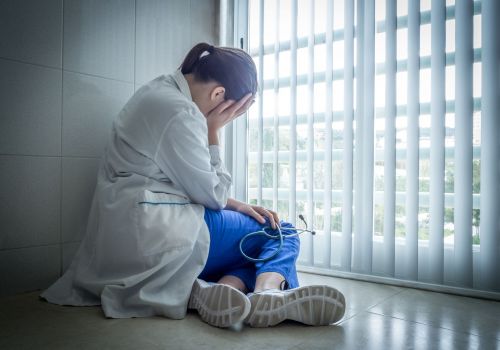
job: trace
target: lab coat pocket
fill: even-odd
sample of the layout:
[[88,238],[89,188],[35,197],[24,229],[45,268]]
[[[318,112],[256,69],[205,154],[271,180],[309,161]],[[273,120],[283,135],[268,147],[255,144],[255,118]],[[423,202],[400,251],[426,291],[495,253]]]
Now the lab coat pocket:
[[164,193],[157,193],[149,191],[145,191],[136,205],[137,213],[138,239],[139,250],[145,255],[153,255],[192,247],[194,245],[196,234],[192,234],[199,230],[199,218],[193,217],[196,214],[192,207],[197,205],[189,202],[187,198],[176,195]]

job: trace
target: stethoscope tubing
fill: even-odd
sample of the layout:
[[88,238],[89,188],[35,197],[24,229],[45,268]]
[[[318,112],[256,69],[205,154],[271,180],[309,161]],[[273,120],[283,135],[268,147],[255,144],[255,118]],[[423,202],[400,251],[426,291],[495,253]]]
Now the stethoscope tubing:
[[[298,236],[304,232],[309,232],[314,235],[316,232],[306,229],[301,229],[290,227],[283,228],[279,225],[277,225],[275,230],[267,226],[262,228],[261,230],[249,233],[242,237],[239,244],[239,248],[242,255],[248,260],[254,262],[265,262],[270,260],[274,258],[282,249],[284,239],[288,237]],[[244,242],[250,238],[256,236],[265,236],[270,239],[279,240],[279,245],[273,254],[264,258],[257,258],[251,257],[244,252],[243,247]],[[291,230],[296,232],[292,233],[283,234],[282,229]],[[265,230],[270,230],[277,231],[277,234],[270,234]]]

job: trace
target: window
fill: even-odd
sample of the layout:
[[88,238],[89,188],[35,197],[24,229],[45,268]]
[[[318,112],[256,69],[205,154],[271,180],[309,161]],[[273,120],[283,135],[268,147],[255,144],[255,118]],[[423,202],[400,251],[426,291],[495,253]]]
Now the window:
[[[301,265],[430,282],[479,288],[473,272],[479,268],[473,261],[484,249],[482,229],[487,240],[498,246],[499,234],[493,226],[481,225],[481,171],[493,171],[491,165],[481,165],[482,88],[482,1],[460,1],[460,7],[452,0],[443,1],[385,0],[370,1],[318,0],[265,0],[248,0],[248,49],[257,66],[261,87],[255,108],[249,112],[247,149],[249,153],[247,172],[247,193],[249,202],[273,208],[283,220],[299,224],[298,215],[302,213],[317,232],[316,237],[302,236]],[[488,110],[488,121],[499,124]],[[482,288],[492,288],[486,278]]]

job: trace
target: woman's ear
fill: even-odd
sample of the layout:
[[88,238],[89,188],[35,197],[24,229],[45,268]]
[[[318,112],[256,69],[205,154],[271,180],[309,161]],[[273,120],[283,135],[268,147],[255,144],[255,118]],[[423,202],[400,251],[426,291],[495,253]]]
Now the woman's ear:
[[217,105],[225,100],[225,88],[222,86],[215,86],[217,87],[213,88],[211,93],[210,96],[211,101],[216,103]]

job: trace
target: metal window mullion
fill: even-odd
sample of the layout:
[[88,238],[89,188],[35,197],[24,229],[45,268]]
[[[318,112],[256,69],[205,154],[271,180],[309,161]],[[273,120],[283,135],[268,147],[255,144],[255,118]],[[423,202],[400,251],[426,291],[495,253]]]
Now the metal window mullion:
[[354,50],[354,2],[351,0],[345,0],[344,3],[344,97],[344,120],[343,143],[343,168],[342,223],[342,245],[341,268],[346,271],[351,271],[352,249],[352,224],[353,192],[353,96]]
[[[430,56],[422,56],[420,59],[420,68],[423,69],[430,68],[430,63],[431,61]],[[406,72],[408,63],[406,59],[397,60],[397,72]],[[451,66],[455,65],[455,52],[450,52],[445,55],[446,66]],[[344,68],[340,69],[335,69],[333,72],[333,80],[342,80],[343,78]],[[307,74],[297,75],[297,85],[307,85]],[[385,63],[376,63],[376,75],[385,74]],[[481,49],[477,47],[474,51],[474,63],[481,62]],[[315,82],[321,82],[325,81],[325,76],[324,72],[315,72]],[[264,90],[273,88],[273,79],[263,81]],[[280,78],[280,86],[285,87],[290,85],[290,79],[285,77],[286,78]],[[452,103],[453,101],[449,99],[448,103]],[[404,108],[404,106],[400,106],[399,108]]]
[[[429,200],[429,196],[427,192],[421,192],[419,195],[420,206],[424,207],[428,207]],[[406,192],[400,191],[396,191],[396,204],[405,205]],[[445,203],[446,207],[453,207],[454,203],[454,195],[451,193],[445,193]],[[313,194],[318,202],[322,203],[324,199],[324,189],[315,189]],[[284,200],[288,200],[288,189],[278,189],[278,199]],[[263,199],[272,199],[273,194],[273,190],[269,188],[263,188]],[[342,200],[342,190],[332,190],[332,196],[333,200],[340,201]],[[297,190],[296,192],[298,200],[307,200],[307,190]],[[473,194],[473,208],[479,209],[480,205],[480,194]],[[382,202],[384,198],[384,190],[379,191],[375,191],[374,194],[376,201]],[[251,188],[250,191],[253,195],[256,195],[256,188]],[[396,241],[403,241],[401,239],[396,238]]]
[[323,205],[324,219],[324,240],[323,263],[326,267],[330,267],[331,259],[331,217],[332,195],[332,123],[333,103],[332,99],[333,93],[333,0],[328,0],[326,12],[326,58],[325,81],[326,85],[325,124],[325,149],[324,166],[325,170],[324,189],[324,201]]
[[352,269],[357,272],[361,272],[362,268],[362,253],[363,227],[362,223],[363,217],[363,200],[364,196],[362,176],[364,169],[363,155],[364,133],[363,123],[364,109],[364,89],[363,85],[364,81],[364,19],[363,11],[364,7],[364,0],[357,0],[356,7],[357,8],[355,33],[356,37],[356,46],[357,50],[355,75],[356,81],[356,100],[355,121],[355,151],[354,155],[355,165],[354,188],[354,238],[352,262]]
[[444,123],[445,117],[445,4],[444,0],[433,0],[431,6],[431,121],[430,140],[431,144],[430,155],[430,196],[429,211],[430,215],[429,256],[429,272],[430,280],[434,283],[443,283],[444,263],[444,176],[445,162],[444,145],[445,127]]
[[[263,90],[262,85],[259,89],[258,110],[258,150],[257,173],[257,204],[261,206],[262,200],[262,191],[263,155]],[[263,82],[263,63],[264,41],[264,0],[260,0],[259,15],[259,82]]]
[[289,219],[291,223],[295,224],[296,212],[296,152],[297,144],[296,125],[297,117],[296,113],[297,81],[297,0],[292,0],[291,5],[291,62],[290,111],[291,116],[290,121],[290,173],[289,171],[290,179],[289,208]]
[[374,61],[375,21],[374,0],[366,0],[364,8],[364,39],[363,43],[364,49],[363,61],[364,69],[364,78],[363,82],[364,96],[363,126],[364,130],[363,156],[364,170],[361,175],[363,184],[362,220],[361,224],[363,228],[362,237],[362,271],[368,273],[372,273],[373,237],[373,186],[374,164],[374,88],[375,66]]
[[419,199],[419,118],[420,111],[419,98],[419,53],[420,31],[420,0],[409,0],[408,7],[408,47],[407,114],[408,121],[407,128],[406,188],[405,208],[406,222],[405,221],[406,263],[405,278],[414,280],[418,280],[418,221]]
[[[308,47],[308,56],[309,60],[308,65],[308,105],[307,124],[308,128],[307,132],[308,136],[307,145],[307,166],[308,170],[307,181],[307,221],[310,226],[314,225],[314,198],[313,194],[314,190],[314,169],[313,165],[314,159],[314,43],[314,17],[315,1],[309,1],[309,24]],[[305,251],[306,260],[309,265],[313,265],[314,247],[312,235],[308,235],[304,240],[306,242]]]
[[[427,146],[419,149],[420,159],[425,160],[429,159],[430,150]],[[396,148],[396,159],[404,159],[408,154],[406,148]],[[333,160],[342,160],[343,154],[343,150],[339,149],[333,149],[332,154]],[[273,161],[274,151],[266,151],[262,153],[264,161],[271,162]],[[307,151],[297,151],[297,161],[307,161]],[[445,153],[446,157],[453,158],[455,153],[454,147],[445,147]],[[314,160],[324,160],[324,152],[315,149],[314,154]],[[278,159],[281,161],[286,161],[289,153],[288,151],[278,151]],[[473,146],[473,155],[475,159],[480,157],[480,146]],[[258,152],[254,151],[248,154],[250,161],[256,161]],[[377,159],[383,157],[383,150],[376,150]],[[422,136],[426,137],[430,132],[428,129],[427,132],[421,132]]]
[[279,160],[278,153],[279,155],[279,104],[276,102],[279,101],[279,58],[280,46],[279,42],[280,4],[280,0],[276,0],[276,8],[275,31],[274,54],[274,79],[273,83],[274,87],[274,101],[275,99],[274,108],[273,133],[274,137],[273,164],[273,208],[276,212],[278,209],[278,204],[279,168],[278,164]]
[[384,244],[384,273],[389,276],[394,276],[395,270],[395,193],[396,189],[395,182],[396,156],[395,148],[396,146],[395,140],[396,94],[396,0],[387,0],[386,5],[386,50],[385,69],[386,83],[385,106],[384,156],[384,222],[383,226]]
[[455,61],[456,65],[455,124],[455,168],[454,177],[455,183],[454,190],[455,194],[454,199],[455,210],[454,215],[455,238],[454,257],[455,281],[460,285],[466,287],[472,287],[472,191],[472,172],[473,156],[472,152],[473,108],[472,77],[473,49],[473,0],[457,0],[455,9],[456,23],[456,48]]
[[499,70],[500,52],[498,37],[500,10],[500,3],[496,0],[482,0],[482,100],[481,131],[481,186],[480,209],[480,283],[482,288],[500,291],[500,260],[499,256],[500,236],[500,179],[500,120],[499,116],[500,104]]

